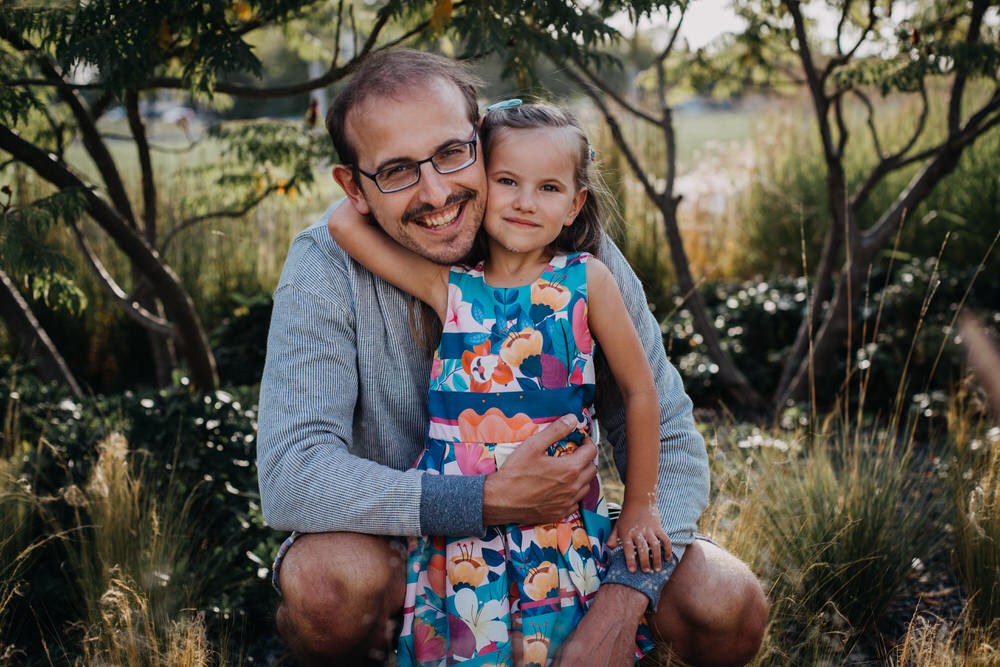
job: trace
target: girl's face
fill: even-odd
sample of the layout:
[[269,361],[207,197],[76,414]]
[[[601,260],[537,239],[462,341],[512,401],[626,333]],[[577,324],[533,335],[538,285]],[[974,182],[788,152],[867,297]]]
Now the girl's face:
[[563,227],[571,225],[587,197],[586,188],[577,188],[575,176],[577,156],[579,152],[578,136],[568,128],[538,128],[526,129],[504,128],[497,131],[491,146],[487,166],[488,193],[483,226],[492,243],[511,251],[523,253],[545,248],[556,239]]

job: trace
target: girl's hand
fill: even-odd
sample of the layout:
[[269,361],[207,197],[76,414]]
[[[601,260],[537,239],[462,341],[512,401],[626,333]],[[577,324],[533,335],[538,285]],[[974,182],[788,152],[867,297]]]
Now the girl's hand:
[[607,542],[609,548],[616,548],[620,542],[623,546],[627,567],[630,572],[637,572],[637,561],[643,572],[661,571],[665,553],[668,560],[671,553],[671,541],[663,530],[658,511],[652,500],[646,504],[626,501],[621,514]]

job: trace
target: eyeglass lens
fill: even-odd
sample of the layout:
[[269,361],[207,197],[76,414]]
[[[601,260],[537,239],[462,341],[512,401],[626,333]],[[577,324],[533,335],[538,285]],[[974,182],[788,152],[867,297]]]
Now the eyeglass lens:
[[[475,161],[475,153],[474,142],[469,142],[449,147],[433,155],[430,161],[438,173],[445,174],[455,172],[468,166]],[[412,185],[419,180],[420,163],[408,163],[381,171],[376,176],[376,182],[380,189],[386,192],[403,189]]]

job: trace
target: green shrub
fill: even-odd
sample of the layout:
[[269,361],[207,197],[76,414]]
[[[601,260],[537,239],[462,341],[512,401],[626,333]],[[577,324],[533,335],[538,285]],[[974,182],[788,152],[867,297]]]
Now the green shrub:
[[[887,284],[884,268],[873,272],[869,280],[871,295],[857,307],[852,371],[867,370],[869,407],[890,414],[901,380],[901,373],[910,359],[902,396],[927,417],[941,417],[947,390],[962,377],[963,354],[951,335],[951,321],[970,284],[972,289],[964,306],[973,311],[993,312],[1000,301],[1000,283],[984,274],[973,283],[976,268],[936,272],[934,259],[914,259],[896,265]],[[778,278],[770,281],[709,285],[702,289],[708,314],[724,346],[751,383],[765,396],[774,391],[786,356],[805,311],[807,300],[805,279]],[[689,312],[683,309],[661,323],[667,353],[679,369],[689,394],[697,405],[711,406],[727,399],[716,379],[717,367],[706,354]],[[845,351],[837,355],[838,365],[833,377],[816,379],[819,399],[828,403],[836,397],[848,373]],[[996,328],[1000,323],[1000,316],[994,312],[987,325]],[[922,307],[929,292],[933,293],[925,312]]]
[[[61,389],[41,382],[10,361],[0,361],[0,414],[18,414],[17,424],[6,431],[5,451],[20,458],[34,497],[46,499],[43,516],[37,513],[29,540],[87,523],[71,489],[86,489],[99,459],[99,443],[112,432],[121,433],[131,446],[132,471],[149,497],[175,508],[185,504],[188,509],[182,530],[194,540],[191,552],[180,556],[183,566],[173,580],[178,596],[185,586],[197,594],[199,610],[204,612],[209,630],[216,633],[223,627],[241,626],[249,638],[273,623],[274,597],[266,565],[284,537],[264,524],[260,510],[255,460],[256,390],[219,391],[207,396],[194,394],[184,386],[75,401]],[[85,598],[72,592],[74,572],[60,563],[74,561],[66,544],[52,545],[33,556],[33,565],[22,580],[31,591],[33,611],[43,621],[23,624],[20,633],[9,639],[16,646],[38,651],[43,638],[58,637],[66,623],[85,618]]]

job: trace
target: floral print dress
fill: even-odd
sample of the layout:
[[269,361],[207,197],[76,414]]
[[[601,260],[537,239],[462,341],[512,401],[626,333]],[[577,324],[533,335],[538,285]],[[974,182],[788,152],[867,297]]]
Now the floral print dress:
[[[587,323],[586,253],[555,256],[541,276],[528,286],[495,289],[485,282],[482,267],[451,267],[447,319],[433,362],[429,395],[430,421],[426,446],[414,466],[431,474],[478,475],[494,472],[517,444],[563,414],[576,413],[578,430],[548,450],[553,457],[573,450],[592,427],[588,407],[594,398],[594,346]],[[559,522],[542,525],[502,525],[489,527],[484,538],[427,536],[410,539],[407,567],[407,585],[398,658],[399,665],[514,665],[545,665],[588,608],[606,569],[610,521],[597,477],[579,509]],[[652,647],[644,627],[640,629],[638,655]]]

